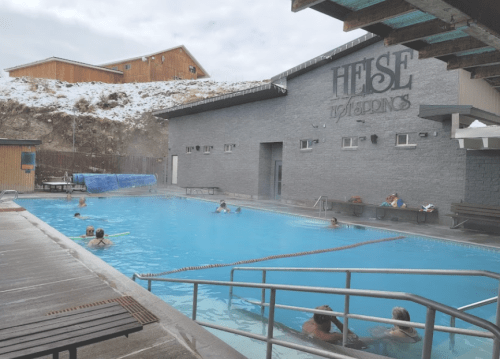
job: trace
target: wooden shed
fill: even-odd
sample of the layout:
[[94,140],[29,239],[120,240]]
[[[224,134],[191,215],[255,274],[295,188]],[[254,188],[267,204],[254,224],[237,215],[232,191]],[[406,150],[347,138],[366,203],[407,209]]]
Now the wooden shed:
[[21,77],[25,76],[29,77],[38,78],[55,79],[71,83],[82,82],[87,82],[98,81],[108,83],[123,83],[123,73],[119,71],[97,66],[87,64],[55,57],[52,57],[47,59],[18,66],[6,69],[10,77]]
[[188,50],[182,45],[176,47],[160,51],[152,54],[100,65],[110,69],[122,71],[124,75],[123,79],[124,83],[137,82],[166,81],[184,79],[193,79],[206,78],[210,77],[207,72]]
[[41,144],[41,140],[18,140],[0,139],[0,191],[7,190],[15,190],[19,192],[33,192],[35,184],[35,170],[36,146]]

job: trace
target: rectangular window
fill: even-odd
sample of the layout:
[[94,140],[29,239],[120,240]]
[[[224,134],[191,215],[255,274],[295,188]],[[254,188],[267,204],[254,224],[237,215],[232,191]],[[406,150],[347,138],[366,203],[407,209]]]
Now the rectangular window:
[[205,154],[209,154],[211,150],[212,146],[205,146],[204,145],[203,150]]
[[131,64],[126,64],[125,66],[125,70],[127,70],[131,69]]
[[191,154],[192,152],[193,147],[186,147],[186,154]]
[[111,70],[118,70],[118,67],[116,66],[111,68],[113,69]]
[[358,146],[358,137],[344,137],[342,140],[342,147],[345,148],[357,148]]
[[196,68],[193,66],[189,66],[189,71],[192,73],[196,73]]
[[232,152],[232,150],[234,146],[233,144],[225,144],[224,147],[224,152],[228,153]]
[[303,150],[307,150],[312,149],[312,146],[313,140],[300,140],[300,149]]
[[397,134],[396,137],[396,146],[416,146],[416,144],[410,142],[410,134],[406,133],[407,134]]

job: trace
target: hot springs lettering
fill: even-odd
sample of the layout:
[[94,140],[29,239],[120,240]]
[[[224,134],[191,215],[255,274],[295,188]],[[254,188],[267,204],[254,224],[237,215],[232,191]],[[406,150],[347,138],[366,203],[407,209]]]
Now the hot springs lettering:
[[390,111],[400,111],[409,109],[411,105],[409,98],[409,93],[404,95],[363,101],[353,101],[354,96],[349,98],[345,104],[335,105],[331,107],[331,113],[330,117],[339,119],[343,117],[357,116],[361,115],[377,113],[384,113]]
[[412,90],[413,75],[407,75],[403,73],[407,70],[409,60],[413,59],[413,50],[407,49],[395,52],[383,54],[376,58],[366,58],[362,60],[333,68],[333,101],[345,99],[345,103],[334,103],[331,109],[331,117],[339,119],[346,116],[354,116],[392,111],[402,111],[410,108],[409,94],[398,95],[369,100],[355,101],[360,97],[364,98],[368,95],[385,93],[385,92],[405,89]]

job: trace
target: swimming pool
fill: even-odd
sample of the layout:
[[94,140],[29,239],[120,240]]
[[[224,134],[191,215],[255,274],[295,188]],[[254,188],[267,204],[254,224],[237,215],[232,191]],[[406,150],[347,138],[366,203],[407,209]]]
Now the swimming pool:
[[[115,246],[104,249],[88,249],[129,277],[134,273],[155,273],[190,266],[226,263],[281,254],[337,247],[401,235],[390,231],[343,226],[336,230],[328,229],[326,221],[243,208],[242,214],[213,214],[216,203],[179,198],[152,197],[92,197],[87,199],[88,207],[77,208],[77,200],[22,199],[15,201],[69,237],[84,234],[86,225],[105,228],[106,233],[120,233],[130,231],[130,235],[114,238]],[[499,251],[431,239],[406,236],[398,240],[366,245],[346,250],[299,257],[276,259],[244,266],[406,268],[473,269],[498,271]],[[415,293],[446,304],[456,308],[474,302],[495,296],[498,289],[495,280],[475,277],[467,278],[361,274],[353,274],[351,288],[385,290]],[[410,311],[413,321],[425,322],[425,308],[409,303],[363,298],[351,298],[351,313],[390,317],[391,307],[402,304]],[[225,315],[228,293],[225,287],[204,287],[200,288],[198,316],[204,321],[218,322]],[[267,282],[315,286],[329,286],[344,287],[345,276],[340,274],[268,273]],[[190,317],[192,300],[192,285],[175,284],[167,285],[153,283],[153,293]],[[345,299],[341,296],[335,297],[318,294],[302,294],[284,295],[279,293],[277,299],[280,304],[309,307],[328,303],[333,308],[341,311]],[[230,267],[177,273],[171,277],[222,280],[229,280]],[[300,330],[302,324],[310,316],[305,313],[277,310],[276,320],[295,330]],[[369,335],[367,330],[373,323],[350,320],[350,327],[360,336]],[[495,306],[489,305],[469,312],[485,319],[491,319]],[[235,280],[261,282],[260,273],[236,273]],[[237,289],[234,293],[247,298],[260,299],[260,291]],[[435,333],[435,347],[446,345],[447,334]],[[254,323],[240,318],[240,330],[254,330]],[[439,325],[449,325],[449,317],[438,315],[435,322]],[[260,308],[241,303],[245,309],[260,313]],[[75,211],[90,218],[84,220],[73,218]]]

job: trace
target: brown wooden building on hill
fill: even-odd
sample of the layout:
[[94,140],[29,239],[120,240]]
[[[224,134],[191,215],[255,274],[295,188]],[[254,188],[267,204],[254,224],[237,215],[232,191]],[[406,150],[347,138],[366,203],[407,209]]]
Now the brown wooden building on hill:
[[27,64],[5,69],[11,77],[20,77],[27,76],[37,78],[55,79],[72,83],[94,81],[108,83],[119,83],[165,81],[181,79],[196,79],[209,77],[207,72],[183,45],[165,50],[149,55],[118,61],[97,66],[55,57]]

